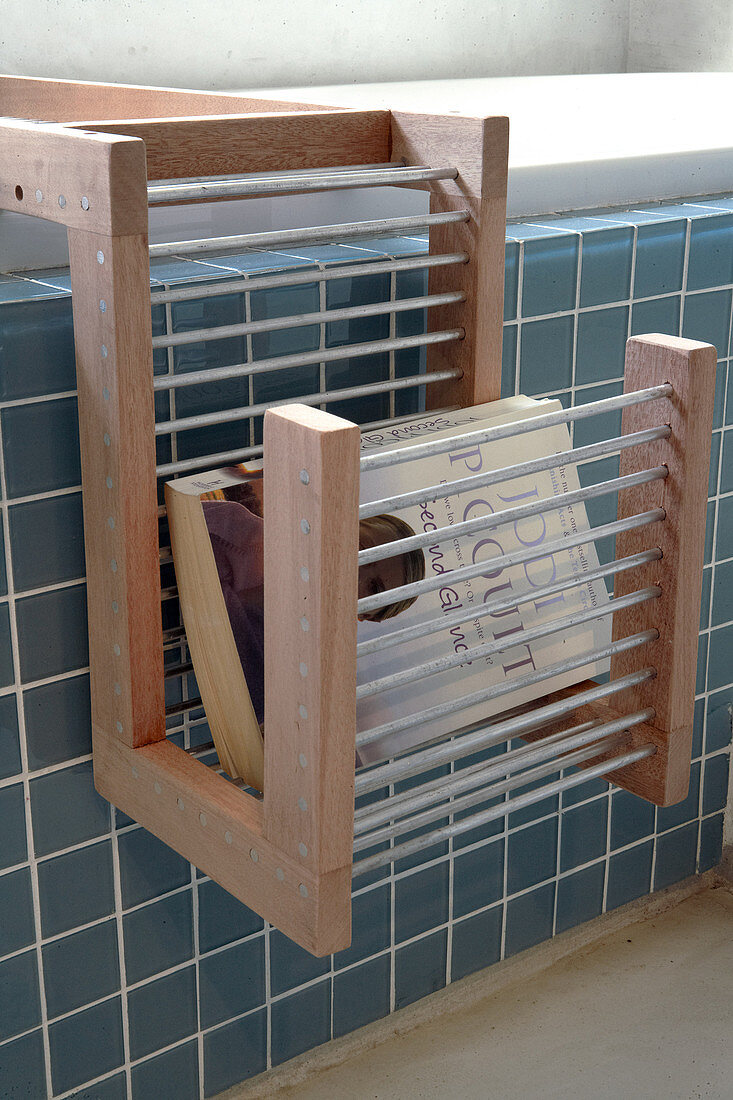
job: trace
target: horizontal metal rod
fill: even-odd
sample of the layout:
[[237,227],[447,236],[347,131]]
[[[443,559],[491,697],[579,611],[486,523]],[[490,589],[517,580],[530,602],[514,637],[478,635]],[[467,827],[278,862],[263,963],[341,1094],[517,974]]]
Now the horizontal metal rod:
[[267,232],[258,232],[241,235],[163,243],[150,246],[149,250],[151,258],[181,254],[189,255],[215,251],[239,249],[260,249],[287,248],[302,244],[327,243],[347,240],[406,234],[428,230],[431,226],[467,222],[471,216],[467,210],[416,216],[399,217]]
[[414,854],[440,842],[445,841],[543,800],[549,796],[562,792],[654,755],[657,747],[647,745],[560,779],[543,787],[512,798],[498,805],[414,839],[354,863],[353,877],[365,874],[386,864]]
[[297,177],[311,174],[315,171],[326,173],[332,173],[362,171],[377,169],[401,168],[406,166],[404,159],[385,162],[334,166],[320,166],[316,168],[307,168],[271,171],[264,172],[198,175],[189,177],[179,177],[152,179],[148,181],[148,186],[167,186],[175,184],[202,184],[222,180],[236,180],[250,178],[270,178],[277,179],[284,175]]
[[391,392],[461,378],[463,372],[457,368],[447,370],[430,372],[396,379],[368,383],[358,386],[323,391],[276,401],[265,402],[255,405],[223,410],[219,412],[178,420],[156,425],[156,434],[167,434],[157,429],[164,427],[170,432],[188,430],[195,428],[248,419],[263,415],[268,409],[296,403],[310,406],[359,397]]
[[[501,527],[549,511],[557,510],[653,481],[666,479],[669,472],[667,466],[658,466],[593,484],[583,488],[488,514],[469,520],[364,549],[359,551],[359,564],[361,565],[401,555],[411,550]],[[367,597],[360,604],[360,611],[366,611],[385,604],[369,605],[368,600],[376,597]],[[489,559],[484,562],[484,567],[494,563]]]
[[354,853],[359,852],[424,827],[450,815],[456,814],[552,775],[564,768],[576,765],[620,747],[625,741],[623,734],[616,734],[572,751],[561,757],[555,756],[546,762],[492,784],[455,797],[452,802],[446,803],[442,800],[437,804],[433,803],[427,808],[408,817],[398,819],[372,831],[358,835],[354,843]]
[[318,171],[307,174],[283,174],[275,176],[245,177],[230,179],[213,179],[202,183],[155,184],[147,185],[148,203],[154,205],[175,202],[192,202],[209,199],[231,199],[263,195],[396,185],[437,180],[454,179],[459,175],[456,168],[395,167],[396,168],[335,172]]
[[173,679],[187,674],[193,671],[193,664],[190,662],[186,662],[178,665],[169,667],[164,670],[164,680]]
[[195,757],[197,756],[204,755],[215,750],[216,747],[213,741],[209,741],[199,745],[190,747],[184,750],[187,754]]
[[161,589],[161,601],[165,601],[179,597],[178,596],[178,590],[177,586],[172,586]]
[[394,450],[383,451],[363,457],[360,462],[362,472],[448,452],[460,446],[478,445],[499,440],[613,411],[627,407],[670,396],[674,387],[666,383],[657,386],[545,414],[462,434]]
[[406,299],[397,299],[349,307],[276,317],[156,336],[152,338],[153,349],[191,344],[206,340],[215,340],[301,327],[307,325],[322,324],[390,314],[457,303],[465,301],[465,293],[457,291]]
[[[387,273],[426,269],[467,263],[470,257],[464,251],[444,254],[427,254],[376,261],[364,260],[310,268],[306,270],[288,271],[270,275],[239,277],[233,270],[231,279],[200,286],[179,287],[151,293],[151,305],[173,302],[205,299],[237,293],[313,284],[317,282],[328,282],[344,278],[358,278]],[[155,281],[155,270],[150,276]]]
[[201,708],[203,705],[202,699],[198,697],[192,699],[183,701],[166,706],[165,713],[166,717],[182,713],[189,710]]
[[172,627],[162,630],[164,642],[166,642],[174,638],[185,638],[185,628],[183,625]]
[[357,645],[357,658],[422,637],[454,627],[475,619],[481,620],[500,611],[512,609],[525,603],[542,600],[550,596],[582,586],[587,583],[623,572],[662,558],[662,552],[658,547],[650,550],[616,560],[583,573],[563,578],[551,584],[512,593],[507,596],[464,609],[369,639]]
[[173,560],[171,546],[161,546],[159,552],[159,561],[160,565],[169,564]]
[[[290,368],[344,360],[369,355],[425,346],[462,339],[465,334],[463,327],[451,330],[344,345],[332,348],[323,348],[309,352],[295,353],[207,370],[190,372],[181,374],[156,376],[153,383],[154,390],[161,391],[201,384],[208,384],[222,380],[258,375]],[[220,422],[217,418],[219,414],[211,413],[207,422]],[[156,434],[162,434],[160,423],[156,428]],[[163,432],[175,429],[163,425]],[[171,421],[167,424],[176,425],[183,421]]]
[[[263,452],[263,445],[259,444],[251,447],[210,454],[160,465],[156,467],[157,475],[161,477],[168,476],[179,473],[202,469],[210,469],[243,461],[248,458],[261,456]],[[416,413],[410,413],[399,417],[384,419],[360,425],[360,430],[363,432],[414,420]],[[455,411],[455,407],[449,407],[431,412],[431,415],[436,416]],[[305,403],[303,398],[299,398],[299,403]],[[272,403],[269,407],[275,407]]]
[[575,711],[585,705],[598,702],[655,678],[656,670],[650,666],[641,670],[602,684],[598,684],[570,696],[551,703],[533,703],[518,713],[463,732],[457,731],[451,740],[443,740],[372,768],[358,770],[355,779],[355,794],[359,796],[455,761],[478,751],[541,728]]
[[168,642],[164,642],[163,647],[163,652],[170,652],[175,649],[180,651],[182,648],[187,647],[187,642],[185,636],[184,636],[179,639]]
[[501,685],[492,685],[464,695],[456,699],[451,699],[356,734],[357,749],[407,729],[422,725],[481,703],[500,698],[506,695],[535,685],[622,652],[626,652],[655,640],[659,637],[658,631],[654,629],[645,631],[617,640],[606,646],[590,650],[586,653],[554,663],[508,681]]
[[[593,543],[602,538],[615,535],[623,531],[635,529],[666,519],[665,509],[653,509],[647,512],[640,513],[626,519],[599,526],[566,539],[557,539],[543,544],[539,547],[530,547],[491,559],[492,573],[501,570],[536,560],[580,545]],[[453,584],[480,576],[486,572],[487,562],[481,561],[473,565],[461,567],[436,576],[391,589],[379,596],[365,597],[371,601],[371,607],[382,606],[444,587],[447,582]],[[356,606],[360,609],[364,606],[359,599]],[[382,603],[375,604],[378,597]]]
[[[507,777],[534,765],[553,760],[557,762],[555,766],[566,766],[559,758],[562,754],[627,730],[655,718],[654,708],[648,708],[607,722],[587,722],[544,738],[541,742],[524,745],[488,762],[484,761],[457,771],[452,775],[439,777],[417,787],[390,797],[382,802],[363,807],[355,812],[355,835],[367,832],[397,818],[417,812],[439,800],[443,802],[478,786],[484,786],[496,779]],[[448,812],[454,812],[452,807],[447,807]]]
[[659,427],[619,436],[579,448],[575,448],[511,466],[500,468],[450,482],[446,482],[361,505],[359,509],[359,518],[366,518],[444,497],[453,493],[460,494],[498,483],[533,474],[569,463],[577,464],[605,455],[620,452],[629,448],[657,440],[670,438],[671,428],[665,425]]
[[653,586],[616,598],[610,598],[607,604],[557,618],[492,642],[487,642],[468,648],[465,652],[452,653],[357,686],[356,697],[358,701],[452,669],[461,665],[521,646],[563,631],[571,631],[578,626],[614,614],[618,611],[658,598],[662,592],[661,588]]

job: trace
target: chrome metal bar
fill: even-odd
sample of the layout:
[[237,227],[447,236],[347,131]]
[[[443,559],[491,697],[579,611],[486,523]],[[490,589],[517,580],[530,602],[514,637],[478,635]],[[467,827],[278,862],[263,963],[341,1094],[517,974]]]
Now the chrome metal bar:
[[180,650],[187,647],[187,642],[185,636],[178,640],[174,640],[163,644],[163,649],[164,653],[173,651],[175,649]]
[[[558,539],[543,544],[540,548],[532,547],[491,559],[492,572],[528,562],[577,546],[594,542],[604,537],[615,535],[622,531],[635,529],[665,519],[665,509],[654,509],[649,511],[591,529],[567,539]],[[446,573],[388,590],[378,596],[363,598],[369,601],[372,609],[443,587],[446,581]],[[463,566],[449,573],[452,584],[482,575],[486,571],[487,561],[482,561],[470,566]],[[360,600],[356,604],[361,614],[364,606]]]
[[514,692],[612,656],[618,653],[626,652],[657,639],[660,634],[655,628],[617,640],[606,646],[591,650],[584,654],[549,665],[499,685],[493,685],[444,702],[357,733],[356,740],[357,749],[391,735],[460,711],[479,703],[497,699]]
[[545,778],[564,768],[576,765],[619,747],[626,741],[622,733],[601,740],[560,757],[554,756],[548,761],[521,773],[516,773],[500,781],[456,797],[449,803],[441,801],[409,817],[401,818],[367,833],[357,834],[354,844],[355,854],[425,826],[450,815],[458,813]]
[[396,168],[401,168],[406,166],[404,159],[397,161],[352,165],[330,166],[323,166],[316,169],[307,168],[261,172],[222,174],[185,177],[162,178],[149,181],[148,186],[167,186],[175,184],[202,184],[222,180],[237,180],[251,178],[269,178],[278,179],[284,176],[298,177],[311,174],[315,171],[326,173],[334,173]]
[[165,601],[171,599],[178,598],[178,590],[177,586],[170,586],[172,587],[162,588],[161,591],[161,601]]
[[173,679],[187,674],[193,671],[193,664],[190,662],[186,662],[171,667],[164,670],[164,679]]
[[450,654],[368,682],[358,686],[356,694],[357,701],[443,672],[463,664],[523,645],[613,614],[621,610],[661,597],[662,589],[656,586],[652,586],[617,598],[610,598],[607,604],[558,618],[518,632],[509,637],[471,647],[464,652]]
[[199,745],[190,747],[184,750],[187,754],[195,757],[201,755],[208,753],[215,750],[215,745],[213,741],[209,741]]
[[[546,512],[570,506],[655,480],[661,480],[667,477],[669,472],[667,466],[660,466],[600,482],[583,488],[478,517],[474,519],[364,549],[359,551],[359,564],[361,565],[401,555],[411,550],[497,528]],[[372,610],[374,606],[385,606],[385,602],[369,606],[368,601],[377,597],[367,597],[360,604],[360,611]],[[484,560],[484,566],[490,563]]]
[[656,746],[648,745],[562,778],[546,786],[508,800],[498,805],[414,839],[354,863],[353,877],[365,874],[386,864],[414,854],[442,841],[447,840],[540,801],[552,794],[559,793],[651,756],[656,752]]
[[583,447],[568,450],[511,466],[485,472],[474,476],[432,486],[361,505],[359,509],[359,518],[366,518],[446,496],[452,493],[461,494],[480,487],[484,487],[561,466],[570,462],[575,464],[657,440],[670,438],[671,428],[666,425],[608,439]]
[[162,375],[155,377],[153,385],[154,390],[165,391],[176,388],[262,374],[294,367],[343,360],[360,356],[429,345],[463,338],[464,330],[460,328],[445,331],[345,345],[338,347],[273,357],[249,363],[234,364],[224,367],[175,375]]
[[355,836],[399,818],[421,810],[440,800],[444,802],[455,796],[496,779],[507,777],[531,766],[553,760],[557,766],[566,766],[560,758],[566,752],[580,748],[655,718],[654,708],[648,708],[607,722],[588,722],[550,736],[537,743],[524,745],[488,762],[484,761],[461,770],[448,777],[439,777],[410,790],[399,793],[379,803],[363,807],[355,812]]
[[451,741],[444,740],[367,770],[357,770],[355,781],[355,794],[359,796],[455,761],[480,750],[543,727],[588,704],[595,703],[652,679],[656,676],[655,668],[647,668],[576,693],[571,697],[539,705],[533,705],[523,712],[480,727],[457,733]]
[[370,169],[358,171],[328,172],[318,171],[307,174],[252,177],[248,178],[216,179],[201,183],[153,184],[147,187],[149,205],[177,202],[189,202],[217,198],[242,198],[252,196],[395,185],[436,180],[455,179],[459,172],[454,168],[399,167],[384,169]]
[[245,278],[235,278],[236,273],[232,270],[232,278],[227,281],[201,286],[175,288],[151,293],[151,305],[174,302],[204,299],[249,291],[306,285],[318,282],[329,282],[337,279],[358,277],[410,270],[419,270],[467,263],[470,257],[464,252],[441,254],[426,254],[376,261],[365,260],[346,264],[260,276],[255,275]]
[[166,706],[165,712],[166,717],[172,716],[178,714],[184,713],[189,710],[202,708],[203,704],[201,698],[197,697],[192,699],[186,700]]
[[396,379],[295,397],[232,409],[226,409],[211,413],[156,424],[155,431],[156,435],[162,435],[174,431],[183,431],[204,426],[244,420],[264,414],[268,409],[295,403],[311,405],[343,400],[354,397],[365,396],[429,384],[462,377],[462,371],[457,368]]
[[470,215],[467,210],[391,218],[267,232],[259,232],[241,235],[163,243],[150,246],[149,250],[151,258],[184,254],[188,256],[207,252],[237,249],[255,249],[259,250],[291,247],[302,244],[329,243],[347,240],[404,234],[426,230],[435,225],[452,224],[469,221]]
[[610,563],[577,575],[562,578],[552,584],[530,589],[482,604],[480,608],[472,607],[394,631],[390,633],[366,640],[357,645],[357,658],[378,651],[444,630],[450,630],[455,626],[530,602],[548,597],[583,585],[592,581],[617,574],[661,558],[662,554],[658,547]]
[[170,639],[177,638],[185,638],[185,627],[183,625],[172,627],[163,630],[163,636],[164,642],[168,642]]
[[[179,473],[202,469],[210,469],[242,461],[248,458],[261,456],[263,452],[263,444],[250,447],[205,455],[194,458],[159,465],[156,469],[159,477],[167,476]],[[362,432],[414,420],[416,413],[410,413],[402,416],[368,423],[359,426]],[[435,416],[455,411],[455,407],[447,407],[430,413]],[[300,403],[304,403],[303,399],[299,398]]]
[[160,565],[168,564],[173,561],[171,546],[161,546],[159,553],[159,561]]
[[312,325],[383,315],[456,303],[465,301],[465,293],[457,291],[408,299],[399,299],[336,309],[278,317],[157,336],[152,339],[153,348],[173,347],[195,343],[205,340],[214,340]]
[[669,396],[673,393],[673,387],[667,383],[661,385],[561,410],[543,415],[466,433],[446,439],[435,440],[401,449],[380,452],[361,458],[361,471],[378,469],[395,464],[444,453],[465,445],[478,445],[578,420]]

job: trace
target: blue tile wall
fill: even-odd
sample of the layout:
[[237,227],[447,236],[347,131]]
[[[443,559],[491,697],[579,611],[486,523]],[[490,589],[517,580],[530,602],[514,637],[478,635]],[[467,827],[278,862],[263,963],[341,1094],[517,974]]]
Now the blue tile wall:
[[[0,278],[0,451],[0,823],[0,1080],[7,1095],[74,1096],[91,1100],[201,1100],[585,921],[712,866],[721,858],[733,704],[733,381],[729,344],[733,282],[733,201],[693,201],[507,226],[502,389],[581,403],[620,391],[625,338],[644,331],[668,332],[712,341],[719,353],[691,781],[685,802],[662,811],[596,779],[380,872],[356,880],[352,946],[329,959],[316,961],[127,817],[111,811],[92,788],[86,610],[71,305],[64,272]],[[225,390],[214,383],[180,391],[180,400],[158,399],[158,419],[280,398],[425,371],[421,349],[348,359],[349,346],[364,340],[423,332],[423,309],[387,317],[276,329],[253,337],[197,341],[154,356],[155,374],[258,361],[306,349],[344,347],[343,360],[252,376]],[[378,301],[390,294],[389,279],[359,274],[359,261],[426,250],[418,238],[210,258],[206,264],[174,259],[154,263],[155,286],[195,285],[288,268],[314,273],[313,281],[292,289],[230,294],[173,306],[169,318],[173,332]],[[262,438],[260,418],[178,435],[178,457],[257,443]],[[417,410],[414,391],[331,403],[331,409],[367,421]],[[407,272],[394,279],[395,298],[425,294],[425,272]],[[353,276],[319,285],[317,271],[331,264],[355,263]],[[589,508],[597,522],[611,517],[606,499]],[[614,459],[594,467],[593,477],[615,476]],[[202,720],[184,735],[197,742],[209,737]],[[166,310],[155,307],[154,333],[166,332]],[[575,431],[576,444],[592,439],[590,421]],[[608,418],[603,430],[616,432],[618,418]]]

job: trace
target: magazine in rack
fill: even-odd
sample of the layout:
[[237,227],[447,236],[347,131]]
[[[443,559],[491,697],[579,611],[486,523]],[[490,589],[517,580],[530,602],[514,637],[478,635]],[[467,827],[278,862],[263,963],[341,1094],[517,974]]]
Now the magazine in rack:
[[[415,598],[402,599],[360,616],[358,642],[371,644],[357,662],[357,684],[363,685],[446,656],[455,662],[447,669],[403,685],[373,688],[357,702],[357,731],[370,730],[457,697],[495,686],[497,694],[451,715],[380,737],[359,749],[362,763],[383,759],[572,684],[605,671],[608,666],[594,662],[514,691],[511,681],[566,659],[576,659],[610,641],[610,617],[596,619],[527,644],[511,645],[511,636],[552,619],[605,606],[609,599],[602,579],[575,585],[548,599],[532,600],[532,591],[562,578],[578,577],[599,565],[593,542],[542,556],[541,545],[590,529],[583,504],[543,511],[516,522],[434,543],[363,566],[358,574],[360,598],[419,580],[435,578],[435,585]],[[166,498],[183,618],[198,684],[222,768],[261,789],[264,721],[262,463],[256,462],[175,480],[166,486]],[[563,466],[459,493],[452,492],[361,519],[360,548],[428,532],[579,489],[576,467]],[[461,444],[441,454],[401,462],[361,474],[360,501],[362,505],[570,449],[568,428],[562,424],[476,446]],[[411,421],[362,435],[362,455],[391,450],[556,411],[560,402],[519,396],[436,416],[426,414]],[[491,560],[533,545],[538,553],[530,562],[497,570]],[[506,638],[506,648],[459,664],[461,654]],[[487,568],[480,575],[451,584],[455,569],[485,561]],[[431,621],[433,631],[397,644],[396,632]],[[482,605],[502,599],[502,610],[482,614]]]

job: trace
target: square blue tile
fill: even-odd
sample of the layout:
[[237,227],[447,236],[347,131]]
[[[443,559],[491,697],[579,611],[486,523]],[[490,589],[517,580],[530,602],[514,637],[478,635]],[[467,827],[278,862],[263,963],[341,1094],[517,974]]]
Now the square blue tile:
[[70,1100],[127,1100],[127,1087],[126,1074],[122,1072],[98,1081],[93,1085],[74,1093]]
[[42,1032],[38,1030],[4,1045],[0,1050],[0,1075],[7,1098],[41,1098],[47,1095],[44,1048]]
[[722,753],[705,760],[705,770],[703,791],[702,814],[707,815],[725,809],[728,793],[729,767],[729,757],[726,753]]
[[584,234],[581,273],[580,307],[623,301],[629,298],[633,247],[633,229],[623,228],[602,230]]
[[16,592],[85,577],[85,563],[81,493],[74,493],[19,504],[10,508],[10,538]]
[[550,883],[542,887],[510,900],[507,904],[506,921],[505,952],[506,958],[512,955],[552,937],[553,916],[555,895],[555,883]]
[[518,260],[519,248],[518,244],[512,241],[507,241],[505,245],[504,288],[504,321],[516,318],[517,312],[518,268]]
[[728,363],[724,361],[717,364],[714,402],[713,429],[724,427],[724,412],[728,379]]
[[49,1025],[52,1078],[55,1093],[60,1093],[81,1085],[118,1067],[124,1063],[124,1050],[120,998],[114,998]]
[[[711,440],[711,446],[709,472],[708,493],[709,498],[714,497],[718,491],[721,445],[721,433],[714,431]],[[720,491],[725,492],[721,485]]]
[[204,1095],[211,1098],[224,1090],[267,1069],[267,1015],[264,1009],[248,1015],[241,1019],[208,1032],[204,1037]]
[[607,379],[623,377],[626,341],[628,330],[628,306],[610,308],[579,313],[576,358],[575,379],[576,385],[599,382]]
[[15,952],[35,941],[35,930],[32,892],[29,868],[23,868],[0,877],[0,956]]
[[8,593],[7,574],[5,554],[4,525],[4,518],[0,515],[0,596],[6,596]]
[[182,1098],[198,1096],[199,1085],[198,1074],[198,1043],[193,1040],[137,1065],[132,1067],[132,1092],[133,1100],[182,1100]]
[[701,634],[698,639],[697,662],[696,682],[695,690],[698,694],[705,691],[708,659],[709,637],[707,634]]
[[695,220],[691,223],[687,286],[690,291],[733,283],[733,214],[721,214],[717,216]]
[[0,869],[6,868],[25,861],[27,857],[24,790],[22,784],[18,784],[0,789],[0,821],[2,821],[2,845],[0,845]]
[[718,503],[717,524],[717,555],[718,559],[733,557],[733,496],[720,499]]
[[270,975],[272,996],[276,996],[325,974],[331,969],[330,957],[320,958],[315,957],[274,928],[270,934]]
[[537,316],[575,309],[576,297],[579,238],[576,234],[556,234],[549,238],[526,241],[524,247],[522,313],[524,317]]
[[682,286],[684,258],[687,224],[685,220],[656,222],[639,226],[637,236],[634,294],[635,298],[646,298],[681,290]]
[[216,883],[210,880],[198,884],[199,923],[199,950],[203,953],[252,934],[263,928],[262,918],[240,902]]
[[558,819],[554,817],[510,834],[508,838],[507,871],[507,892],[513,894],[526,889],[556,874]]
[[334,1037],[344,1035],[373,1021],[389,1015],[390,1007],[390,977],[391,961],[389,955],[384,955],[367,963],[336,975],[333,984],[333,1029]]
[[0,605],[0,686],[5,687],[13,684],[15,676],[13,664],[12,645],[11,640],[9,606],[5,603]]
[[527,395],[546,393],[556,389],[570,387],[572,379],[572,361],[574,330],[574,317],[570,315],[545,320],[524,322],[521,331],[520,371],[520,392]]
[[[713,593],[711,625],[715,627],[723,625],[733,620],[733,559],[715,566],[715,581]],[[731,673],[733,677],[733,667]]]
[[718,358],[724,358],[727,353],[731,312],[731,290],[709,292],[686,295],[682,331],[683,337],[714,344],[717,350]]
[[513,396],[516,389],[516,361],[517,339],[517,325],[504,325],[502,347],[502,366],[501,397]]
[[446,978],[447,930],[443,929],[397,950],[395,954],[395,1009],[401,1008],[444,987]]
[[608,801],[606,797],[566,811],[562,814],[560,855],[560,871],[565,871],[582,864],[606,854]]
[[666,807],[659,807],[657,811],[657,832],[676,827],[697,818],[698,816],[700,780],[700,763],[693,763],[691,767],[688,790],[685,798],[676,804]]
[[331,1036],[331,982],[327,979],[297,993],[274,1002],[271,1009],[271,1059],[273,1067],[329,1040]]
[[170,969],[191,959],[194,953],[192,899],[191,892],[186,890],[125,914],[123,925],[126,974],[128,983],[133,984],[153,975]]
[[142,828],[119,836],[119,854],[123,907],[128,908],[185,885],[191,881],[191,871],[190,864],[165,844]]
[[109,831],[111,824],[109,803],[96,792],[93,783],[92,762],[86,762],[31,780],[30,789],[35,856],[43,856],[99,836]]
[[26,683],[82,668],[89,664],[86,589],[85,584],[26,597],[16,602],[21,679]]
[[76,382],[71,300],[68,296],[55,298],[50,296],[42,300],[19,302],[4,302],[0,307],[0,327],[3,333],[3,368],[0,374],[0,400],[8,401],[74,390]]
[[694,759],[700,757],[703,751],[703,727],[705,720],[705,699],[697,699],[694,704],[693,719],[692,758]]
[[195,967],[192,966],[141,986],[128,992],[128,1007],[130,1038],[130,1057],[136,1060],[185,1038],[197,1031]]
[[0,963],[0,1042],[20,1033],[30,1030],[41,1023],[41,1011],[36,952],[32,950],[23,954],[14,956]]
[[556,930],[557,934],[599,916],[602,912],[605,875],[605,863],[598,863],[561,879],[558,883]]
[[676,295],[632,303],[631,335],[639,335],[655,332],[672,335],[679,335],[681,308],[681,296]]
[[16,700],[14,695],[8,695],[0,698],[0,779],[5,779],[18,774],[21,770],[22,764],[20,750]]
[[[573,446],[578,447],[589,445],[602,439],[611,438],[621,434],[621,422],[622,416],[621,409],[614,412],[604,413],[576,421],[573,428]],[[617,381],[606,385],[577,389],[575,404],[580,405],[602,400],[619,395],[623,392],[623,382]]]
[[[708,501],[706,515],[706,526],[704,550],[704,565],[712,563],[713,551],[713,545],[715,530],[717,501]],[[723,557],[728,556],[723,553]]]
[[724,815],[721,813],[702,821],[700,825],[700,850],[698,864],[698,872],[702,873],[718,865],[722,858],[724,819]]
[[40,863],[38,869],[40,906],[43,936],[47,937],[56,935],[112,913],[115,907],[111,841],[105,841]]
[[49,1018],[56,1017],[117,992],[121,986],[116,921],[110,920],[44,945],[42,952],[47,1009]]
[[503,895],[504,881],[504,840],[500,839],[472,850],[455,858],[454,863],[453,888],[453,916],[459,917],[497,901]]
[[723,434],[722,460],[720,478],[720,493],[723,494],[733,491],[733,431],[727,430]]
[[390,920],[391,922],[390,886],[381,886],[352,897],[352,937],[350,947],[334,955],[334,964],[336,968],[341,968],[377,953],[389,947],[391,938]]
[[696,867],[699,822],[695,821],[658,838],[654,882],[654,890],[661,890],[695,873]]
[[710,611],[712,580],[712,568],[703,568],[702,578],[700,608],[699,627],[702,630],[708,628]]
[[51,490],[78,485],[81,479],[77,409],[76,397],[2,409],[1,413],[8,494],[12,497],[38,494]]
[[91,710],[89,680],[88,674],[42,685],[24,692],[24,705],[29,769],[34,770],[91,753]]
[[606,909],[609,911],[650,892],[651,888],[651,875],[653,848],[653,841],[648,841],[611,857],[609,864]]
[[449,868],[447,863],[442,862],[424,870],[408,876],[395,882],[395,941],[401,942],[446,922],[448,918],[448,898]]
[[235,946],[202,958],[199,965],[199,990],[202,1028],[207,1028],[244,1013],[263,1004],[265,1000],[265,941],[262,935]]
[[501,905],[464,920],[458,921],[453,926],[451,974],[454,982],[478,970],[491,965],[500,960],[503,916]]
[[711,694],[708,698],[707,705],[706,736],[705,748],[707,753],[713,753],[730,745],[733,715],[733,687],[728,687],[722,691]]
[[712,630],[710,633],[708,675],[707,687],[709,691],[717,691],[731,682],[731,654],[733,650],[733,625]]

